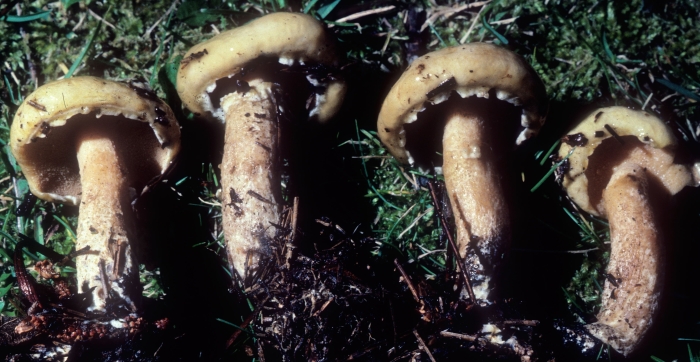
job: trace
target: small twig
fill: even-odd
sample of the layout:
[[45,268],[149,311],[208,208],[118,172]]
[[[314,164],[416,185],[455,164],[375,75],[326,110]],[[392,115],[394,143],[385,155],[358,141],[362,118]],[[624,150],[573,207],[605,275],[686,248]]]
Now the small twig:
[[234,343],[240,334],[253,320],[260,312],[260,311],[270,298],[268,295],[255,309],[239,326],[240,329],[237,329],[231,336],[228,340],[226,344],[227,349]]
[[609,124],[605,124],[604,127],[608,132],[610,132],[613,137],[622,145],[624,145],[624,141],[617,133]]
[[85,19],[87,15],[83,13],[80,17],[78,23],[70,30],[74,32],[77,30],[82,26]]
[[285,251],[284,253],[286,270],[290,270],[291,267],[290,262],[293,256],[294,242],[296,235],[296,231],[298,219],[299,197],[295,197],[293,203],[293,207],[291,213],[291,220],[290,225],[291,231],[288,238],[287,242],[284,246]]
[[432,362],[436,362],[435,358],[433,356],[428,347],[418,333],[416,329],[414,329],[413,332],[421,348],[428,356]]
[[332,228],[332,224],[328,222],[324,221],[320,219],[315,219],[315,220],[317,223],[329,228]]
[[409,277],[404,270],[398,261],[398,259],[394,259],[394,263],[397,268],[408,286],[414,298],[414,300],[418,303],[420,303],[420,299],[415,288],[412,283]]
[[643,111],[646,107],[650,101],[653,95],[653,93],[650,93],[643,105],[641,109]]
[[257,346],[258,360],[261,362],[265,362],[264,352],[261,339],[258,339],[257,342]]
[[[371,15],[391,11],[396,7],[392,5],[380,8],[363,11],[335,20],[335,22],[340,23],[347,22]],[[329,28],[333,27],[334,24],[329,24]]]
[[447,226],[447,221],[439,205],[436,194],[435,189],[434,181],[430,180],[429,185],[431,195],[437,215],[440,219],[443,230],[447,237],[449,245],[453,252],[455,258],[458,262],[460,274],[467,288],[467,291],[473,303],[477,302],[468,276],[466,272],[465,264],[457,248],[450,231]]
[[409,226],[398,235],[397,239],[399,239],[406,233],[416,225],[420,219],[433,209],[434,208],[428,208],[423,212],[416,217]]
[[599,247],[586,249],[576,250],[559,250],[537,249],[514,248],[512,248],[511,251],[517,252],[521,252],[544,253],[552,253],[575,254],[583,254],[594,251],[599,250]]
[[468,335],[451,332],[445,330],[440,332],[440,335],[444,337],[456,338],[459,339],[472,342],[476,341],[478,338],[475,336]]
[[353,156],[350,158],[357,159],[388,159],[394,156],[385,155],[387,156],[377,155],[369,155],[367,156]]
[[486,7],[485,4],[479,11],[476,15],[472,21],[472,23],[469,28],[465,35],[461,38],[459,42],[460,44],[464,44],[473,30],[479,19],[480,18],[483,11]]
[[298,220],[299,204],[299,197],[294,197],[293,203],[292,216],[291,223],[290,227],[291,231],[289,238],[289,242],[293,242],[296,236],[296,229]]
[[261,195],[256,192],[252,190],[248,190],[247,193],[247,195],[251,196],[256,199],[262,202],[269,204],[275,205],[273,202],[268,200]]
[[448,251],[445,249],[435,249],[437,250],[427,251],[420,255],[419,255],[417,259],[421,259],[432,254],[438,253],[442,253]]
[[536,326],[540,323],[538,320],[507,320],[502,322],[504,326],[505,325],[515,325]]
[[90,9],[88,7],[88,10],[89,14],[113,29],[113,30],[117,30],[117,28],[112,24],[101,17]]
[[448,7],[444,6],[438,6],[436,11],[433,11],[432,13],[420,27],[420,32],[424,31],[426,28],[435,23],[435,21],[440,17],[446,19],[450,17],[454,14],[461,12],[467,9],[482,6],[487,4],[491,1],[482,1],[470,3],[459,6]]
[[572,61],[571,61],[564,59],[556,57],[554,57],[554,59],[560,62],[562,62],[571,65],[571,66],[575,66],[575,63]]
[[12,69],[7,61],[4,63],[9,72],[10,72],[11,76],[15,82],[18,86],[21,86],[21,84],[15,73]]
[[330,303],[334,301],[334,299],[336,298],[332,297],[324,303],[319,310],[318,310],[311,315],[314,317],[316,317],[326,309]]
[[489,24],[494,25],[500,25],[509,24],[515,21],[519,17],[515,17],[507,19],[497,21],[489,22]]
[[670,94],[666,96],[662,99],[661,100],[660,102],[662,103],[669,99],[670,98],[674,96],[679,95],[678,93],[672,93],[674,94]]
[[207,201],[204,200],[200,197],[197,198],[204,204],[216,207],[222,207],[221,203],[217,202]]
[[164,14],[150,27],[147,30],[142,37],[145,39],[149,37],[152,31],[173,11],[177,5],[179,1],[175,0]]

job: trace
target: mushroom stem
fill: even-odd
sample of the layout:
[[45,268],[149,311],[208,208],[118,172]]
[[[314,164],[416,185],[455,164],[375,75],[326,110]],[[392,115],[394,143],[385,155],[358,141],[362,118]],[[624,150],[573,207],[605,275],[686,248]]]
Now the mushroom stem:
[[457,246],[463,258],[477,299],[484,301],[488,299],[490,278],[510,240],[510,221],[493,151],[489,145],[485,121],[478,116],[455,111],[450,117],[445,127],[443,137],[443,173],[453,211],[457,232]]
[[105,312],[106,301],[110,293],[127,302],[133,310],[133,285],[136,275],[129,238],[132,234],[131,221],[133,216],[130,205],[126,177],[119,162],[113,142],[98,131],[87,132],[82,135],[77,148],[77,156],[80,172],[82,190],[78,221],[76,250],[89,249],[76,258],[76,266],[79,289],[84,292],[93,288],[93,303],[90,309],[99,312]]
[[603,192],[602,200],[610,226],[611,244],[610,260],[607,269],[609,276],[605,283],[602,298],[602,306],[597,316],[598,321],[586,327],[592,334],[625,355],[632,352],[651,325],[657,309],[662,286],[662,239],[657,219],[651,209],[649,180],[645,168],[635,163],[627,162],[616,167],[607,186]]
[[231,93],[222,98],[221,105],[225,113],[226,124],[224,152],[221,167],[223,229],[226,239],[229,262],[240,275],[245,277],[250,268],[256,267],[267,242],[275,236],[276,228],[272,225],[279,222],[280,212],[278,203],[280,191],[280,180],[277,174],[278,144],[278,126],[276,118],[276,106],[271,92],[272,84],[259,81],[251,81],[249,91]]

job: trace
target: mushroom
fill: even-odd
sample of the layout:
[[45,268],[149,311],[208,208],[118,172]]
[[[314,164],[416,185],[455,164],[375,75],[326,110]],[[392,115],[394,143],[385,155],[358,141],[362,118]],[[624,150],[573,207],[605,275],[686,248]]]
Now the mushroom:
[[693,179],[693,166],[674,163],[674,152],[677,147],[677,141],[671,130],[664,122],[648,113],[620,107],[598,109],[585,119],[565,136],[559,151],[559,158],[568,156],[568,168],[563,176],[562,184],[571,199],[582,209],[590,214],[607,218],[610,226],[611,252],[602,297],[602,304],[595,323],[585,326],[590,333],[626,356],[633,352],[654,322],[663,288],[664,254],[664,232],[662,228],[660,202],[666,202],[684,187],[697,184]]
[[[378,132],[382,141],[397,160],[406,163],[414,163],[413,157],[407,149],[407,139],[404,125],[416,121],[419,112],[425,110],[426,103],[437,104],[447,100],[453,90],[464,99],[470,96],[488,98],[491,91],[499,99],[523,108],[519,122],[522,129],[515,141],[517,145],[537,133],[544,122],[548,106],[544,85],[535,72],[520,56],[505,49],[487,43],[473,43],[436,51],[416,59],[403,74],[387,95],[378,118]],[[500,132],[495,120],[477,110],[452,105],[446,109],[442,109],[439,118],[446,119],[443,136],[443,172],[457,230],[457,247],[466,267],[477,300],[488,302],[490,280],[510,242],[510,220],[500,176],[494,164],[495,160],[506,150],[494,150],[488,139]],[[431,124],[441,124],[439,119],[430,119]]]
[[[310,92],[307,102],[308,117],[322,123],[331,118],[340,107],[345,91],[345,83],[330,74],[339,64],[333,45],[322,24],[310,16],[296,13],[273,13],[257,19],[243,26],[222,33],[191,48],[181,62],[178,73],[177,90],[185,106],[196,114],[225,123],[225,143],[221,168],[223,230],[227,241],[228,262],[243,277],[256,268],[269,240],[274,237],[280,216],[279,137],[278,113],[288,112],[295,105],[289,105],[289,91],[294,96]],[[308,84],[295,84],[284,90],[279,79],[291,73],[304,74]]]
[[22,169],[32,193],[43,200],[79,206],[76,248],[80,252],[76,259],[78,285],[84,293],[92,290],[92,303],[88,309],[104,314],[107,298],[115,298],[115,302],[124,303],[134,311],[136,299],[140,293],[138,286],[138,264],[134,261],[131,244],[135,233],[131,201],[152,179],[161,175],[169,166],[180,147],[180,131],[170,108],[149,91],[134,86],[92,77],[76,77],[52,82],[39,88],[27,97],[18,109],[11,127],[10,138],[12,152]]

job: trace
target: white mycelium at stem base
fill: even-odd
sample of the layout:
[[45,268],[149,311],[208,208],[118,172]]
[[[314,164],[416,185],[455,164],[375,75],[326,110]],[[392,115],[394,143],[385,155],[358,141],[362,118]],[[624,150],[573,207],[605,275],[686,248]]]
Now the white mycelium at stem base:
[[221,166],[222,205],[223,228],[227,238],[228,258],[233,267],[243,276],[246,271],[256,268],[262,251],[258,249],[263,247],[274,237],[277,230],[272,224],[279,222],[280,210],[278,203],[279,177],[274,177],[279,173],[278,154],[278,125],[276,117],[276,107],[272,94],[272,84],[253,80],[248,91],[231,93],[222,98],[221,104],[225,114],[226,122],[224,153]]
[[505,251],[509,241],[510,223],[507,206],[504,197],[500,179],[494,163],[493,149],[487,143],[487,122],[477,116],[455,111],[449,118],[445,127],[443,137],[443,171],[457,230],[457,246],[461,255],[466,257],[465,264],[472,278],[476,298],[482,300],[488,299],[490,276],[484,271],[484,267],[474,252],[468,253],[467,247],[477,248],[481,255],[497,255]]
[[77,232],[76,250],[83,250],[86,246],[90,250],[76,258],[78,284],[81,291],[93,288],[93,310],[104,310],[107,297],[110,291],[120,298],[132,303],[121,284],[125,282],[132,284],[135,272],[129,239],[131,233],[132,215],[125,174],[121,168],[113,142],[97,132],[82,134],[82,140],[78,146],[77,157],[80,168],[82,191]]

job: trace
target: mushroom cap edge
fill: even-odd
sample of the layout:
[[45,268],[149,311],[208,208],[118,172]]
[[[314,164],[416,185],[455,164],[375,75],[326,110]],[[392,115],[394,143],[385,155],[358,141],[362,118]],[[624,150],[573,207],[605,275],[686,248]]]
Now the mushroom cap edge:
[[[185,106],[194,113],[223,121],[220,115],[212,115],[213,107],[208,93],[219,79],[235,76],[250,62],[261,56],[274,56],[279,58],[280,63],[308,62],[337,67],[339,59],[336,55],[334,43],[327,34],[323,24],[311,16],[300,13],[277,12],[260,17],[242,26],[225,31],[204,42],[198,44],[189,49],[179,66],[177,78],[177,90]],[[327,91],[322,95],[326,104],[320,104],[316,116],[320,122],[324,122],[333,115],[333,111],[337,111],[345,93],[345,83],[337,80],[330,83]]]
[[[33,145],[38,141],[49,138],[52,128],[66,126],[72,117],[92,113],[97,113],[96,123],[101,116],[116,116],[148,124],[161,150],[155,160],[160,168],[159,174],[164,173],[178,154],[180,147],[180,130],[179,125],[170,107],[148,91],[122,83],[89,76],[80,76],[50,82],[38,88],[25,99],[16,112],[10,131],[10,147],[27,180],[31,191],[38,197],[47,201],[57,201],[77,205],[80,201],[80,195],[64,195],[40,188],[42,180],[47,177],[45,172],[32,164],[32,155],[27,150],[29,145]],[[67,175],[62,173],[60,183],[77,183],[79,189],[80,179],[79,175]]]
[[[581,134],[587,140],[585,146],[575,147],[563,142],[559,150],[559,157],[564,159],[568,154],[569,167],[562,180],[562,185],[571,199],[586,212],[600,216],[600,214],[590,202],[588,191],[588,180],[585,172],[588,167],[589,157],[594,153],[595,149],[603,140],[614,137],[605,127],[606,124],[613,129],[618,136],[635,136],[642,143],[656,149],[665,149],[670,152],[677,146],[678,142],[670,127],[660,119],[645,111],[638,111],[619,106],[601,108],[593,112],[573,128],[567,135]],[[690,183],[682,181],[675,184],[665,184],[669,192],[673,195]],[[692,178],[690,170],[683,165],[677,166],[686,170],[678,170],[684,174],[687,170],[688,181]]]
[[[427,54],[413,61],[394,85],[384,100],[377,122],[379,136],[395,158],[404,163],[408,163],[409,157],[404,147],[406,142],[403,124],[415,121],[418,113],[424,109],[426,102],[437,104],[447,99],[453,89],[463,98],[471,96],[488,97],[489,90],[494,89],[498,98],[518,106],[524,106],[521,121],[522,131],[515,143],[519,144],[537,133],[545,120],[548,109],[548,101],[544,84],[531,66],[519,55],[501,47],[486,43],[471,43],[442,49]],[[440,92],[433,94],[438,87]]]

